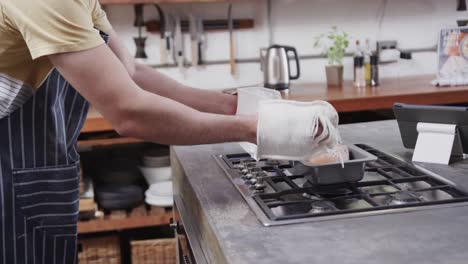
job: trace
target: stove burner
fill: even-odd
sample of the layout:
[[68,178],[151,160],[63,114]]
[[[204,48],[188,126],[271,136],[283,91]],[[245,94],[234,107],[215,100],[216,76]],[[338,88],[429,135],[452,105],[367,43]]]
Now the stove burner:
[[333,202],[327,201],[321,200],[323,201],[315,201],[311,203],[311,210],[308,212],[314,214],[328,212],[337,210]]
[[316,193],[317,193],[324,197],[330,198],[342,196],[346,196],[351,194],[354,192],[351,190],[346,188],[343,188],[339,189],[332,189],[322,190],[318,189]]
[[303,185],[304,188],[315,187],[313,191],[312,192],[326,198],[332,198],[342,196],[346,196],[352,194],[353,192],[351,189],[347,188],[339,187],[341,188],[327,187],[323,187],[317,186],[313,184],[308,181],[306,181]]
[[422,201],[422,197],[416,193],[415,192],[407,191],[401,191],[390,196],[389,200],[387,201],[387,205],[402,205],[412,203],[417,203]]

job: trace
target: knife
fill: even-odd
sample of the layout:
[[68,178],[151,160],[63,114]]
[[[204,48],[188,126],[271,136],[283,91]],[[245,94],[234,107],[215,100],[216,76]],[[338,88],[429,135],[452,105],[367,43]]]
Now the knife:
[[146,42],[147,38],[142,36],[142,27],[145,25],[143,9],[143,5],[142,4],[138,4],[134,6],[135,15],[135,19],[134,26],[138,27],[138,37],[134,38],[135,43],[136,47],[136,51],[135,58],[140,59],[147,59],[147,55],[145,50]]
[[204,47],[206,44],[206,40],[204,34],[204,30],[203,19],[199,18],[200,19],[197,19],[197,31],[198,40],[197,38],[198,44],[198,65],[202,65],[203,63],[203,55],[202,55]]
[[174,44],[174,48],[175,60],[177,65],[182,72],[182,70],[184,60],[183,39],[182,34],[181,21],[179,16],[178,15],[175,19],[175,23]]
[[467,0],[458,0],[457,7],[457,11],[465,11],[467,10],[466,1]]
[[230,2],[228,9],[228,27],[229,31],[230,51],[230,65],[231,75],[235,75],[235,55],[233,33],[233,26],[232,9],[232,5]]
[[174,64],[176,64],[177,60],[176,47],[176,18],[175,16],[171,16],[170,20],[171,22],[171,37],[172,35],[171,48],[170,53]]
[[160,25],[160,62],[161,64],[165,64],[167,63],[166,40],[165,36],[166,28],[166,19],[164,13],[161,8],[158,4],[154,4],[155,8],[156,8],[159,15]]
[[173,53],[174,27],[174,19],[171,15],[166,13],[165,20],[165,34],[164,32],[166,47],[166,57],[169,64],[170,57],[171,58],[173,58]]
[[198,33],[197,26],[197,22],[196,18],[192,15],[189,15],[189,26],[190,30],[191,48],[191,62],[192,66],[197,66],[198,62],[198,42],[197,31]]

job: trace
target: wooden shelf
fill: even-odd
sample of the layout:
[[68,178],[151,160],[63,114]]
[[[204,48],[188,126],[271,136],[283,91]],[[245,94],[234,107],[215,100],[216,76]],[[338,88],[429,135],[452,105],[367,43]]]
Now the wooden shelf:
[[[228,20],[218,19],[220,20],[204,20],[203,23],[205,32],[216,31],[224,31],[228,30]],[[249,29],[254,28],[254,23],[255,23],[253,19],[233,19],[233,30],[245,29]],[[147,31],[153,33],[160,33],[160,21],[156,20],[150,20],[145,23]],[[181,28],[182,32],[186,33],[190,31],[189,21],[185,20],[181,20]]]
[[226,0],[99,0],[99,1],[102,5],[111,4],[145,4],[164,3],[199,3],[220,2],[226,2]]
[[92,148],[96,148],[114,146],[133,144],[144,143],[145,141],[140,139],[130,138],[120,137],[120,138],[98,139],[86,140],[82,140],[78,141],[77,145],[79,150],[82,150]]
[[170,219],[172,216],[172,211],[169,211],[156,215],[135,216],[121,219],[99,219],[86,221],[82,221],[78,222],[78,233],[81,234],[97,233],[101,232],[118,231],[129,229],[157,226],[169,225]]
[[90,108],[87,118],[82,130],[81,129],[81,133],[90,133],[99,132],[112,131],[114,130],[110,122],[109,122],[99,113],[93,108]]

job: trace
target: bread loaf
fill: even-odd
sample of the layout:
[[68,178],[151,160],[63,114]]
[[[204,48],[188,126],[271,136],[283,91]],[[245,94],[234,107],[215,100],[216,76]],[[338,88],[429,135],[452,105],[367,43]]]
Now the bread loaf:
[[349,148],[345,145],[336,145],[334,149],[331,151],[323,153],[321,153],[307,159],[307,162],[314,164],[319,165],[334,163],[348,161],[350,158],[349,152]]

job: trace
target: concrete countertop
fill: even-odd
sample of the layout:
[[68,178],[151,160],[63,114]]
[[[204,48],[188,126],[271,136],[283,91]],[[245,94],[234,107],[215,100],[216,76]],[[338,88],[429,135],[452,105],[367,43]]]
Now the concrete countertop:
[[[219,144],[187,147],[175,147],[172,156],[175,167],[175,195],[180,196],[187,213],[181,217],[193,227],[189,230],[197,230],[191,236],[196,238],[208,263],[280,263],[284,264],[289,263],[402,263],[449,264],[468,263],[468,206],[419,211],[344,219],[331,220],[281,226],[265,227],[261,225],[252,211],[215,161],[211,155],[234,153],[242,151],[238,144]],[[403,148],[395,120],[341,126],[341,133],[346,143],[365,143],[385,152],[397,155],[407,160],[411,158],[412,152]],[[468,190],[468,160],[448,166],[438,165],[421,165]]]

